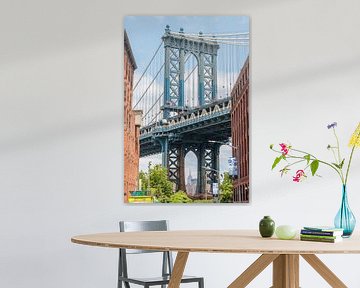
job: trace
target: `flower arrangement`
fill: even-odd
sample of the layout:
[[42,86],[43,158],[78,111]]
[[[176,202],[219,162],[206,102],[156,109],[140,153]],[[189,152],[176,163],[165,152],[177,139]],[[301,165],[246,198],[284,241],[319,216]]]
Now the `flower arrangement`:
[[[312,154],[295,148],[291,144],[279,143],[279,149],[275,149],[273,144],[269,146],[271,150],[279,154],[275,159],[272,166],[272,170],[282,161],[286,162],[285,166],[280,170],[281,176],[288,173],[294,165],[303,165],[303,169],[297,169],[293,177],[292,176],[294,182],[299,182],[307,178],[308,174],[307,170],[310,170],[311,175],[313,176],[317,175],[317,171],[320,165],[321,164],[331,168],[335,171],[340,178],[343,185],[346,186],[348,180],[349,172],[355,148],[360,146],[360,122],[351,137],[348,145],[352,148],[350,154],[348,162],[345,158],[342,158],[339,143],[339,139],[336,132],[337,123],[335,122],[326,126],[330,130],[332,130],[336,141],[336,145],[328,145],[327,149],[331,151],[334,158],[334,162],[323,161]],[[344,170],[346,162],[347,163],[346,172]]]

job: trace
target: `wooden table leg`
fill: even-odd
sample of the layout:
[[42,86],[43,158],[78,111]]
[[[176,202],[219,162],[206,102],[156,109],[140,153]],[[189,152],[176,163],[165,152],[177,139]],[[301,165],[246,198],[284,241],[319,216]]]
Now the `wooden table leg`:
[[316,270],[331,287],[340,288],[347,288],[347,286],[329,269],[316,255],[312,254],[302,254],[301,256]]
[[273,284],[272,288],[299,288],[299,255],[287,254],[281,254],[278,258],[274,260],[273,265]]
[[169,288],[179,288],[186,264],[188,258],[189,252],[178,252],[176,258],[173,269],[168,287]]
[[263,254],[244,271],[239,277],[228,286],[228,288],[243,288],[245,287],[259,274],[271,263],[280,255],[277,254]]

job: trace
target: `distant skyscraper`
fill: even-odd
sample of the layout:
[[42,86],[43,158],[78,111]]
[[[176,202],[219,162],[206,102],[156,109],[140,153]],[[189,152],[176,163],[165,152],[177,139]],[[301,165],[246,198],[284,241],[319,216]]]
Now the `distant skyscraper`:
[[191,195],[195,195],[196,194],[197,180],[196,178],[192,178],[191,171],[189,168],[189,174],[187,178],[186,189],[187,194]]

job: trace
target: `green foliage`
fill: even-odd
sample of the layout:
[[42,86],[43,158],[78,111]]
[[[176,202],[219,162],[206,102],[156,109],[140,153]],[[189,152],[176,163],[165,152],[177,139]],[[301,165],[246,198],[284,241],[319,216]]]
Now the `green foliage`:
[[315,175],[317,170],[318,170],[319,165],[319,161],[316,159],[312,161],[310,165],[310,167],[312,175],[313,176]]
[[334,163],[330,163],[332,164],[339,169],[342,169],[345,161],[345,159],[344,159],[339,163],[341,164]]
[[194,200],[193,203],[213,203],[214,202],[213,199],[203,199],[199,200]]
[[194,202],[187,195],[184,191],[179,191],[174,194],[173,188],[173,184],[168,178],[167,172],[166,168],[158,164],[159,165],[149,166],[149,170],[147,173],[142,170],[139,174],[139,179],[141,179],[142,185],[142,190],[148,190],[153,197],[154,195],[155,202],[166,203],[189,203]]
[[149,169],[151,193],[154,196],[159,200],[157,201],[164,203],[168,203],[171,195],[173,194],[173,184],[172,182],[168,180],[167,172],[166,168],[158,164],[154,166]]
[[[173,193],[173,183],[168,180],[167,172],[166,168],[165,168],[158,164],[153,166],[154,167],[149,166],[149,172],[140,171],[139,175],[139,179],[141,179],[141,185],[142,190],[146,190],[150,191],[150,194],[155,197],[156,201],[159,202],[166,203],[170,201],[170,198]],[[150,183],[150,188],[149,186]]]
[[139,178],[141,181],[141,185],[140,190],[147,190],[148,186],[148,174],[146,172],[142,171],[140,171],[139,174]]
[[224,178],[220,186],[220,202],[224,203],[228,203],[233,201],[233,187],[232,180],[228,172],[225,172],[224,174]]
[[189,198],[186,193],[180,190],[180,191],[177,192],[171,195],[169,201],[171,203],[189,203],[193,202],[192,199]]
[[278,157],[276,157],[274,161],[271,169],[273,170],[277,165],[283,158],[282,155]]
[[[360,123],[351,137],[349,146],[352,147],[349,158],[342,158],[340,151],[339,139],[336,132],[337,123],[334,122],[326,126],[333,132],[336,141],[336,145],[327,145],[327,149],[332,152],[335,162],[325,161],[318,158],[312,154],[302,150],[292,148],[292,146],[281,142],[279,145],[282,149],[276,149],[272,143],[269,149],[281,155],[274,159],[272,166],[272,170],[280,163],[282,159],[286,162],[285,166],[280,170],[281,176],[287,173],[292,165],[301,165],[305,168],[297,170],[296,175],[292,177],[294,182],[298,182],[308,176],[304,173],[308,168],[313,176],[319,176],[317,173],[320,163],[324,166],[330,168],[337,173],[343,185],[346,185],[348,179],[350,167],[355,147],[360,147]],[[347,167],[344,171],[345,162]],[[297,172],[301,171],[301,173]]]

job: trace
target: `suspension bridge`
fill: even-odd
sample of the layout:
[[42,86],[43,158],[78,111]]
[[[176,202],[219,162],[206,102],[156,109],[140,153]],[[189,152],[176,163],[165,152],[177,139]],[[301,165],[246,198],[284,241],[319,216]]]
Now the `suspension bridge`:
[[219,153],[222,143],[228,142],[231,135],[231,90],[249,53],[249,32],[236,33],[206,34],[201,32],[195,34],[185,33],[181,27],[179,32],[170,31],[170,26],[166,26],[165,32],[158,47],[141,75],[135,81],[133,92],[134,101],[133,110],[142,110],[142,120],[140,132],[140,157],[144,157],[162,153],[162,165],[167,168],[169,179],[176,184],[176,189],[185,191],[184,161],[186,154],[190,151],[194,152],[197,158],[197,194],[205,193],[206,184],[217,182],[219,167]]

